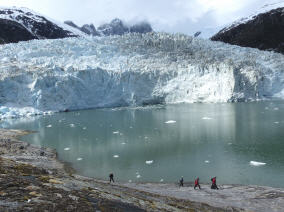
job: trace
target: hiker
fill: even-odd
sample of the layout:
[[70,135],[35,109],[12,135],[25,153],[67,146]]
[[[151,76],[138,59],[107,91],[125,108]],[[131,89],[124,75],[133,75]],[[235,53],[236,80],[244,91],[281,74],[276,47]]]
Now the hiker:
[[216,181],[216,177],[212,177],[214,178],[211,178],[212,186],[211,184],[211,189],[219,189],[217,186]]
[[110,184],[112,180],[114,184],[114,177],[113,173],[110,173],[109,178]]
[[179,186],[182,187],[183,187],[184,183],[184,181],[183,176],[182,176],[179,182]]
[[198,176],[196,180],[195,178],[195,182],[194,189],[196,189],[196,187],[199,187],[200,190],[201,188],[199,184],[199,178]]

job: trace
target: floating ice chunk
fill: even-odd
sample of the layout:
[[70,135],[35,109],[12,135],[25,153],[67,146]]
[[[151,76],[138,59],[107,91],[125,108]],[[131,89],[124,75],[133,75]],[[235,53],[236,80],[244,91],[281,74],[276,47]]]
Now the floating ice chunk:
[[127,143],[124,142],[120,144],[124,145]]
[[177,122],[173,120],[170,120],[165,122],[167,124],[172,124]]
[[149,138],[146,136],[143,138],[147,140]]
[[263,162],[251,161],[250,160],[250,165],[255,166],[262,166],[267,164]]
[[118,155],[113,155],[114,158],[118,158],[120,156]]
[[131,180],[127,181],[130,183],[133,181]]
[[149,161],[144,162],[149,165],[153,163],[153,160],[149,160]]
[[76,159],[79,161],[83,160],[83,159],[79,157],[79,158]]
[[70,149],[71,148],[67,147],[63,149],[66,151],[69,151]]
[[69,126],[73,128],[74,126],[75,128],[75,124],[70,124]]
[[163,182],[164,180],[165,179],[160,179],[160,182]]
[[123,134],[124,133],[120,133],[121,137]]
[[228,143],[228,145],[232,145],[232,143]]
[[204,117],[201,119],[206,120],[211,120],[213,118],[208,117]]
[[47,128],[51,128],[53,126],[51,124],[46,126]]
[[275,122],[273,123],[275,124],[279,124],[279,122],[277,121]]
[[203,161],[206,163],[210,163],[210,161],[208,160]]
[[119,131],[114,131],[113,134],[119,134]]
[[136,177],[137,178],[141,178],[141,175],[138,174]]
[[134,127],[131,126],[128,128],[132,129]]
[[279,108],[277,107],[275,107],[274,110],[279,110]]
[[83,127],[83,130],[86,130],[87,128],[88,127]]

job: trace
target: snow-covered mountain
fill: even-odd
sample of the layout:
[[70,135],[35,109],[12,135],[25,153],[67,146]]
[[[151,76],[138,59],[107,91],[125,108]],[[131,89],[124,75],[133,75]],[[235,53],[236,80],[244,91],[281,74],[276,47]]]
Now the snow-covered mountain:
[[103,36],[118,35],[122,35],[126,33],[144,33],[153,32],[152,28],[150,24],[146,22],[142,22],[135,24],[131,26],[127,26],[123,21],[117,18],[115,19],[114,19],[109,23],[104,24],[100,26],[99,26],[97,30],[93,24],[86,24],[81,27],[78,26],[71,21],[65,21],[64,23],[70,26],[80,30],[85,33],[89,35],[96,36]]
[[49,111],[59,111],[103,107],[126,106],[136,106],[148,104],[188,102],[227,102],[259,100],[276,97],[284,99],[284,55],[255,49],[228,45],[221,42],[214,42],[179,34],[174,35],[163,33],[152,33],[147,34],[135,33],[118,36],[113,36],[82,38],[70,38],[51,40],[36,40],[0,46],[0,118],[39,114]]
[[212,37],[211,40],[222,41],[228,43],[245,47],[250,47],[257,48],[263,50],[271,50],[282,53],[284,54],[284,1],[274,3],[265,5],[258,10],[252,15],[246,18],[243,18],[235,22],[231,25],[223,29]]
[[65,24],[62,24],[45,17],[33,11],[26,8],[22,8],[12,7],[10,8],[0,7],[0,43],[12,43],[21,41],[25,41],[33,39],[52,39],[70,37],[74,37],[83,35],[83,33],[78,30],[71,27]]

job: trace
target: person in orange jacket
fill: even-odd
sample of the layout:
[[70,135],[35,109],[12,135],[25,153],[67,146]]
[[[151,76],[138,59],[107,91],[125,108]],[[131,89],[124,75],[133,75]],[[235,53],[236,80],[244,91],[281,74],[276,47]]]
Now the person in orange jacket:
[[211,189],[219,189],[217,186],[216,181],[216,177],[212,177],[214,178],[211,178],[212,186],[211,184]]
[[201,188],[199,184],[199,178],[198,176],[196,180],[195,178],[195,182],[194,189],[196,189],[196,187],[199,187],[200,190]]

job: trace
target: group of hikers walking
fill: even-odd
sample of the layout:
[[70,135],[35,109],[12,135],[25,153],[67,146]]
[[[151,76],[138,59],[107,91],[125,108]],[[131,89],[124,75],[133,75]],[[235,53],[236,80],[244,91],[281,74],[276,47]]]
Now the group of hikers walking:
[[[212,181],[211,188],[212,189],[219,189],[216,183],[216,177],[212,177],[214,178],[211,178],[211,183]],[[194,188],[195,190],[198,186],[199,189],[201,189],[201,187],[199,183],[199,178],[198,176],[195,180],[194,184]],[[182,187],[183,187],[184,183],[184,181],[183,176],[182,176],[179,182],[179,186]]]
[[[212,181],[211,188],[212,189],[219,189],[216,183],[216,177],[212,177],[214,178],[211,178],[211,183]],[[201,189],[201,187],[199,183],[199,178],[198,176],[195,180],[194,184],[194,188],[195,190],[198,186],[199,189]],[[110,184],[112,181],[114,184],[114,175],[115,174],[111,173],[109,175],[109,180]],[[184,186],[184,181],[183,176],[182,176],[179,182],[179,186],[182,187]]]

